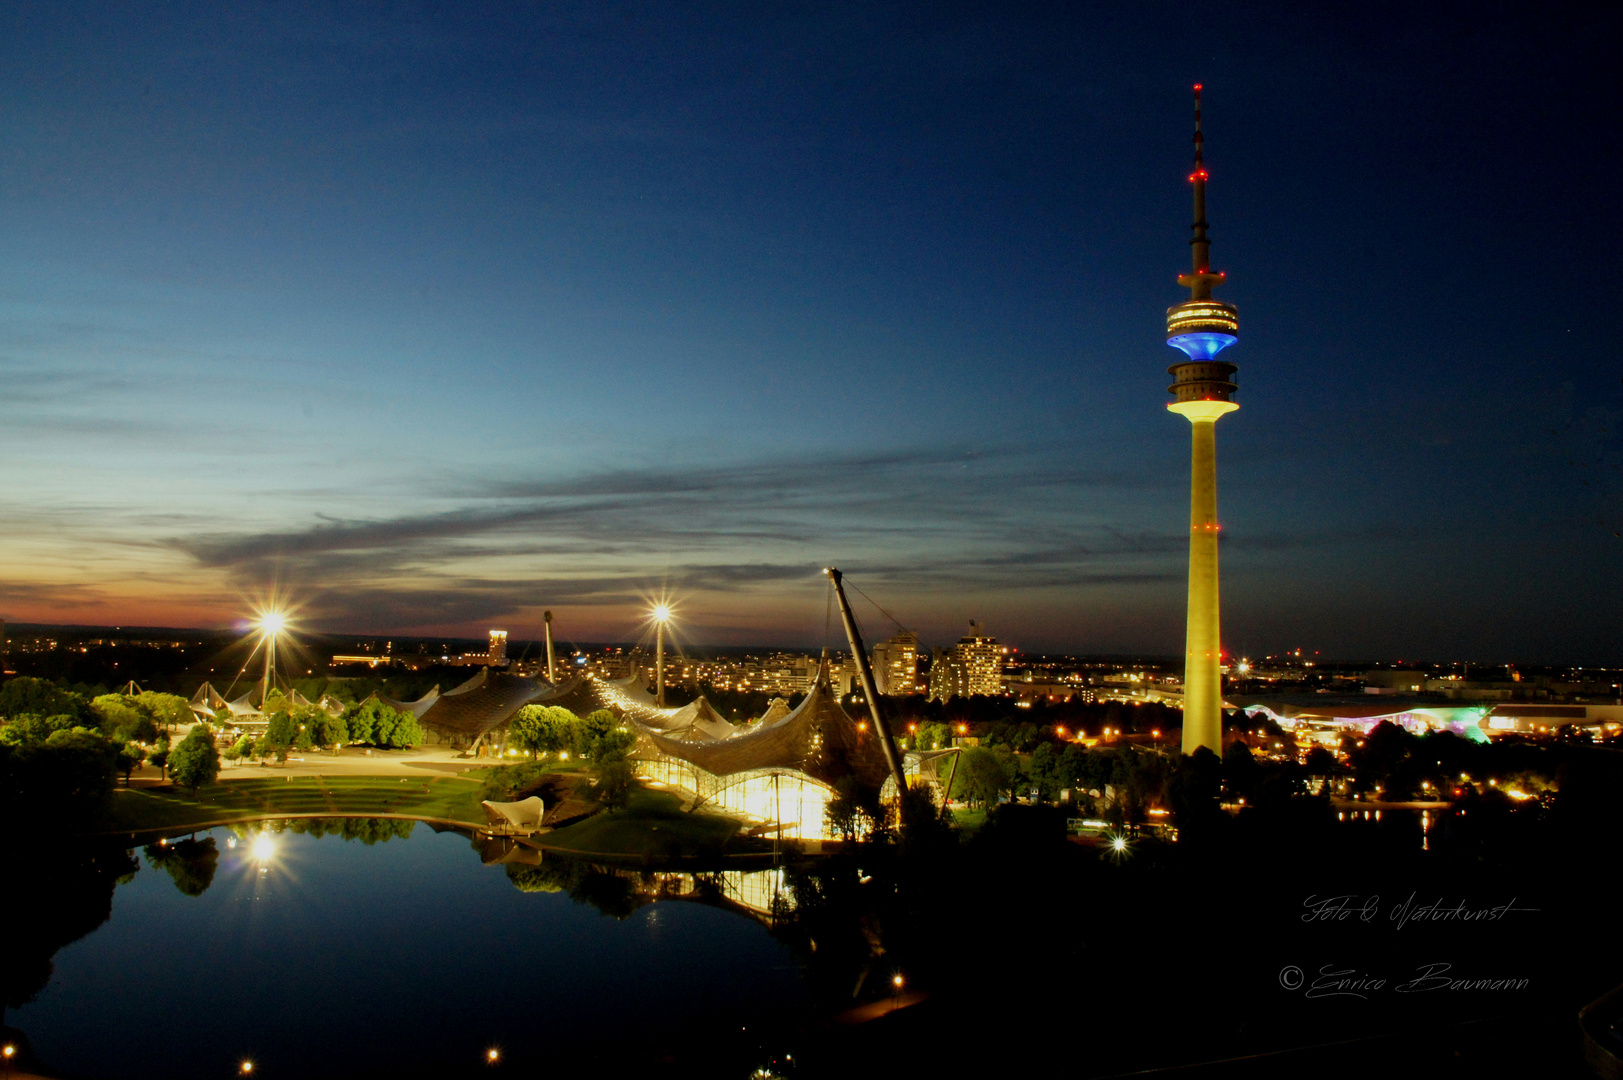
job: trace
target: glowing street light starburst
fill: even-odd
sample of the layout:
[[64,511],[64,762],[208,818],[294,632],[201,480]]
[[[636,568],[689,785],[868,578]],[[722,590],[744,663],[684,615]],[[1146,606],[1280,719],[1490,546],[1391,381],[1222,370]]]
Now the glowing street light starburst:
[[1106,835],[1108,856],[1114,861],[1118,862],[1131,857],[1133,853],[1130,841],[1126,835],[1119,833],[1111,833]]

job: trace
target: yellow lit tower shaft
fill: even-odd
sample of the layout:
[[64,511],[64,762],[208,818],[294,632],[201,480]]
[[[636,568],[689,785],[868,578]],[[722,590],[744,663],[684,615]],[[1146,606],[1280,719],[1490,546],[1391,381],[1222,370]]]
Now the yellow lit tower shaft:
[[1182,751],[1188,754],[1203,746],[1222,754],[1222,706],[1219,583],[1219,531],[1216,500],[1216,421],[1240,407],[1232,401],[1236,366],[1215,357],[1237,341],[1237,309],[1211,298],[1212,287],[1223,283],[1224,274],[1211,272],[1205,208],[1205,186],[1208,175],[1204,167],[1200,104],[1201,86],[1195,85],[1195,167],[1191,175],[1194,209],[1191,273],[1179,276],[1179,285],[1190,289],[1190,300],[1167,310],[1167,343],[1187,356],[1167,369],[1174,381],[1169,390],[1177,399],[1166,407],[1190,420],[1192,433],[1190,536]]

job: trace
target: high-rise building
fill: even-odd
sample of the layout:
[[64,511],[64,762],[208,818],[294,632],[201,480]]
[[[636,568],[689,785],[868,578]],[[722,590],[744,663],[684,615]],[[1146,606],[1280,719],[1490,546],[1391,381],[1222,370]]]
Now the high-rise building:
[[1002,693],[1002,668],[1007,649],[999,644],[996,638],[986,634],[984,624],[972,619],[969,624],[969,633],[954,646],[954,655],[964,666],[969,694],[994,696]]
[[918,635],[909,631],[904,631],[898,635],[876,644],[873,649],[872,664],[877,691],[882,694],[902,696],[915,693],[918,674]]
[[1175,380],[1169,390],[1177,399],[1166,407],[1190,420],[1192,433],[1190,538],[1182,752],[1191,753],[1203,746],[1222,754],[1221,652],[1216,497],[1215,421],[1240,407],[1232,401],[1236,365],[1215,359],[1219,353],[1237,341],[1238,320],[1236,307],[1212,299],[1212,287],[1223,283],[1225,274],[1211,272],[1205,208],[1205,186],[1209,175],[1204,167],[1200,101],[1201,86],[1196,84],[1193,189],[1192,273],[1179,276],[1179,285],[1190,289],[1190,299],[1167,310],[1167,343],[1187,356],[1167,369]]
[[970,620],[969,633],[949,650],[938,649],[933,652],[930,677],[930,698],[944,700],[953,696],[983,695],[994,696],[1002,694],[1002,666],[1007,650],[988,634],[981,622]]
[[929,676],[929,696],[931,700],[945,701],[954,696],[961,696],[968,693],[967,673],[962,663],[955,658],[950,648],[933,648]]
[[489,637],[488,663],[494,666],[504,666],[507,661],[507,646],[508,632],[504,630],[490,630]]

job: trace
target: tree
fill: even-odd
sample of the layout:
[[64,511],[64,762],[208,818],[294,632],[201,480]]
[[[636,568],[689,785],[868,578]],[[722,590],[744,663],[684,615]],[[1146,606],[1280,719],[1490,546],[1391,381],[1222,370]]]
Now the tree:
[[27,746],[45,742],[55,732],[72,730],[78,723],[75,716],[64,714],[45,717],[31,715],[20,715],[14,717],[0,729],[0,743],[18,746]]
[[76,723],[84,723],[92,715],[84,698],[60,687],[48,680],[19,675],[7,681],[0,688],[0,717],[15,718],[24,715],[44,716],[65,715],[72,717]]
[[1191,755],[1182,755],[1177,759],[1166,786],[1174,821],[1183,836],[1203,836],[1219,826],[1223,818],[1220,803],[1223,763],[1208,747],[1201,746]]
[[253,741],[251,735],[243,734],[228,748],[221,754],[224,761],[236,761],[250,753],[253,746]]
[[1016,782],[1016,773],[1012,766],[1012,757],[1005,752],[1001,753],[986,747],[976,746],[965,751],[960,767],[965,775],[965,793],[972,806],[984,808],[994,805]]
[[1337,762],[1335,756],[1323,746],[1314,745],[1308,752],[1305,758],[1304,765],[1310,775],[1322,777],[1328,776],[1335,770]]
[[200,786],[212,783],[217,779],[220,768],[220,760],[212,732],[207,725],[197,724],[185,738],[171,752],[169,760],[170,771],[176,782],[188,786],[194,795]]
[[619,722],[613,713],[604,709],[599,709],[580,719],[575,726],[576,741],[575,750],[578,756],[589,756],[597,739],[611,731]]
[[117,747],[98,731],[78,727],[54,732],[42,743],[33,749],[31,767],[41,773],[47,785],[71,802],[82,806],[103,802],[110,796],[115,781],[117,765]]
[[401,713],[375,698],[368,704],[372,709],[373,731],[372,744],[380,748],[389,748],[395,745],[394,740],[395,731],[400,721]]
[[423,739],[422,730],[414,714],[396,709],[374,696],[355,709],[347,718],[347,733],[350,741],[385,748],[407,748],[420,745]]
[[157,727],[150,713],[136,698],[120,694],[107,694],[94,697],[90,703],[91,710],[98,720],[103,731],[117,740],[149,742],[157,736]]
[[1409,759],[1411,752],[1418,740],[1400,726],[1383,720],[1375,726],[1364,739],[1363,745],[1354,747],[1350,755],[1360,783],[1373,785],[1390,777]]
[[407,749],[414,748],[423,742],[423,733],[418,720],[413,713],[396,711],[397,720],[391,733],[391,745],[397,748]]
[[349,731],[349,737],[352,742],[362,744],[372,744],[376,734],[376,708],[378,704],[375,699],[369,699],[348,713],[346,719]]
[[123,773],[126,787],[128,787],[133,769],[139,766],[146,758],[146,751],[138,745],[132,742],[126,742],[120,748],[117,755],[117,767]]
[[168,736],[160,734],[148,756],[149,763],[160,769],[161,778],[167,779],[167,770],[171,749],[170,742]]
[[606,759],[598,767],[598,798],[610,811],[622,808],[629,803],[631,794],[637,787],[632,763],[623,756]]
[[270,714],[265,733],[266,740],[273,747],[285,750],[293,745],[298,735],[298,725],[289,711],[281,710]]
[[157,723],[169,728],[191,722],[194,716],[188,699],[177,695],[144,690],[136,699],[141,706],[147,710]]
[[312,741],[317,745],[337,749],[350,741],[349,727],[343,714],[335,717],[320,709],[313,709],[307,723],[312,734]]
[[569,710],[557,706],[529,705],[523,707],[510,723],[509,734],[519,749],[531,751],[533,758],[543,753],[559,751],[574,746],[574,728],[581,723]]
[[853,776],[838,779],[834,785],[834,797],[825,805],[825,819],[830,831],[847,841],[864,841],[872,838],[881,823],[876,815],[877,799],[875,793],[865,788]]
[[1032,753],[1029,769],[1029,775],[1039,801],[1044,803],[1056,800],[1061,789],[1067,786],[1064,775],[1062,755],[1051,743],[1041,743]]
[[628,731],[621,729],[615,729],[598,736],[590,747],[590,756],[593,762],[600,765],[607,761],[625,758],[635,743],[635,737]]
[[1254,795],[1255,788],[1260,779],[1260,768],[1250,750],[1243,741],[1237,739],[1225,749],[1222,760],[1224,785],[1232,796],[1242,798]]

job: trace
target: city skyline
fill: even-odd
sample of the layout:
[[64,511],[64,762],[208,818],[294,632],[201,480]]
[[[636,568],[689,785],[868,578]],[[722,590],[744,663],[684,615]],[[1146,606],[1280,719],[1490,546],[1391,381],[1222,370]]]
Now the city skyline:
[[0,506],[10,533],[0,560],[0,616],[11,622],[226,626],[275,587],[302,605],[307,626],[336,632],[540,636],[544,608],[572,640],[634,640],[651,595],[676,592],[688,641],[720,645],[814,640],[827,615],[821,566],[836,565],[927,641],[954,641],[971,617],[1028,651],[1179,654],[1184,631],[1184,431],[1163,410],[1168,259],[1187,236],[1188,85],[1204,82],[1226,298],[1246,309],[1241,424],[1223,431],[1223,645],[1233,655],[1313,648],[1329,656],[1617,663],[1623,403],[1596,284],[1609,274],[1597,26],[1515,17],[1463,32],[1443,13],[1384,39],[1357,13],[1274,15],[1254,7],[1194,34],[1182,5],[1100,17],[917,17],[845,7],[824,18],[707,9],[625,18],[567,7],[551,18],[442,13],[417,17],[250,8],[236,13],[17,5],[6,18],[0,193]]

